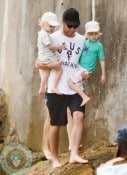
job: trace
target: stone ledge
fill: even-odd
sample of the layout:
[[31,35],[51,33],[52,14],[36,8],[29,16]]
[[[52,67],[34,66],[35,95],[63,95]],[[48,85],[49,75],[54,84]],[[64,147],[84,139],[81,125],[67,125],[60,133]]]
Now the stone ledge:
[[87,164],[69,164],[69,161],[68,163],[70,153],[68,152],[59,155],[61,160],[64,164],[61,168],[53,169],[52,170],[51,162],[47,160],[43,161],[39,161],[30,168],[29,172],[26,173],[26,175],[64,175],[95,175],[95,173],[96,167],[97,167],[101,164],[114,157],[116,151],[116,147],[109,145],[104,145],[96,147],[97,146],[82,150],[81,152],[80,150],[80,155],[85,158],[89,160],[89,163]]

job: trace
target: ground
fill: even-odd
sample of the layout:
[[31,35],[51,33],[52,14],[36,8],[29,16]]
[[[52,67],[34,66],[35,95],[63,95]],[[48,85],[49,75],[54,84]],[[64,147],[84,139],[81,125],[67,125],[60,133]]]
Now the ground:
[[111,145],[104,142],[103,144],[99,146],[95,145],[89,148],[87,148],[80,150],[80,155],[85,158],[89,160],[89,163],[87,164],[69,164],[68,159],[69,161],[69,152],[64,153],[60,154],[60,158],[61,160],[64,164],[61,168],[53,169],[52,170],[51,162],[45,159],[43,155],[44,154],[38,153],[39,154],[35,153],[33,155],[33,164],[31,168],[29,170],[26,175],[95,175],[96,169],[101,163],[103,163],[112,158],[115,156],[116,148],[116,147]]

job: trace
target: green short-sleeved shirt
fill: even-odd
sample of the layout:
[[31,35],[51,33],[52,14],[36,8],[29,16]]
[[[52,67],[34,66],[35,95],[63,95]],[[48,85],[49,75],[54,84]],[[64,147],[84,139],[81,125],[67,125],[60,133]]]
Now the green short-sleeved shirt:
[[79,64],[84,68],[91,72],[95,71],[96,69],[97,62],[100,60],[105,60],[104,51],[103,44],[98,40],[94,41],[88,40],[86,40],[84,44],[84,47],[81,55],[80,58]]

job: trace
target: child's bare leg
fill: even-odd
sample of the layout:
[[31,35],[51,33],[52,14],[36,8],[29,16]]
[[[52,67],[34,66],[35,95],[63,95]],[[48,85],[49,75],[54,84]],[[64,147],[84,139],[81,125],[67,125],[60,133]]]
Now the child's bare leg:
[[49,69],[45,70],[39,70],[40,76],[41,76],[41,80],[39,92],[38,92],[41,97],[44,98],[45,96],[45,90],[47,81],[49,76],[50,70],[51,69],[47,70]]
[[70,80],[68,82],[69,87],[75,91],[81,96],[83,100],[80,106],[83,106],[90,101],[90,97],[89,97],[82,91],[78,85]]
[[89,96],[87,96],[84,92],[81,97],[82,97],[83,100],[80,106],[83,106],[91,100]]
[[53,84],[52,92],[53,92],[60,95],[62,94],[57,88],[57,86],[61,77],[62,71],[61,67],[57,69],[55,69],[56,73],[55,71],[56,75],[54,81],[54,86]]

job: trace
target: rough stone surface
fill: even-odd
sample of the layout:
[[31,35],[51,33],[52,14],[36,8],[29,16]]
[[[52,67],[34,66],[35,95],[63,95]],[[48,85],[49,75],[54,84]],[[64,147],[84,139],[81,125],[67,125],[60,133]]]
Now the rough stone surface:
[[0,90],[0,123],[5,121],[7,117],[7,106],[6,97],[4,92],[1,88]]
[[0,90],[0,143],[4,142],[4,140],[7,134],[7,124],[6,126],[8,112],[7,103],[5,94],[3,90],[1,88]]
[[96,169],[101,163],[103,163],[112,158],[115,156],[116,148],[116,147],[109,146],[105,144],[102,143],[102,146],[94,146],[90,148],[80,151],[80,155],[85,158],[89,160],[89,163],[87,164],[70,164],[68,163],[69,157],[69,152],[63,153],[60,156],[60,158],[63,164],[64,164],[62,167],[54,169],[52,168],[51,163],[50,161],[39,161],[32,166],[29,171],[29,172],[26,173],[26,175],[63,175],[95,175]]

